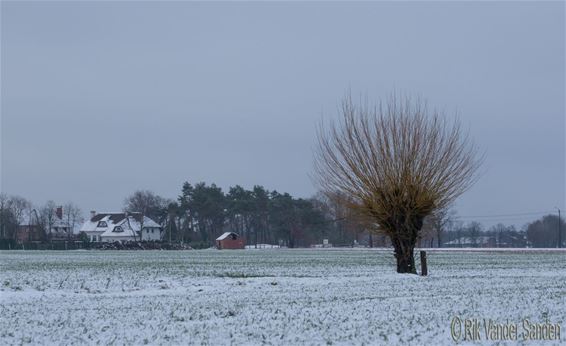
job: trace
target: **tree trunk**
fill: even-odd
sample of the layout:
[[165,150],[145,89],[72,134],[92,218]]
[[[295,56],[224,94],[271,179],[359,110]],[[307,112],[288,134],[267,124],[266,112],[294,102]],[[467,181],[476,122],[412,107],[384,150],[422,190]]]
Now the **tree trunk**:
[[409,273],[416,274],[416,269],[415,264],[414,253],[415,241],[405,240],[394,240],[395,256],[397,263],[397,273]]
[[424,216],[414,216],[407,220],[405,216],[400,220],[396,220],[394,228],[392,232],[391,238],[395,251],[395,256],[397,263],[397,273],[408,273],[417,274],[416,269],[414,255],[414,249],[417,243],[419,231],[420,231],[423,225]]

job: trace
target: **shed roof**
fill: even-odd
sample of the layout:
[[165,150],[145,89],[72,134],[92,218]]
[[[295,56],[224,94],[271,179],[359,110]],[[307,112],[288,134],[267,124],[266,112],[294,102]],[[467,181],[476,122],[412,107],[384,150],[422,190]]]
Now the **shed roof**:
[[225,239],[232,234],[236,235],[237,238],[238,236],[238,234],[233,232],[226,232],[224,233],[215,240],[219,241],[217,240],[223,240]]

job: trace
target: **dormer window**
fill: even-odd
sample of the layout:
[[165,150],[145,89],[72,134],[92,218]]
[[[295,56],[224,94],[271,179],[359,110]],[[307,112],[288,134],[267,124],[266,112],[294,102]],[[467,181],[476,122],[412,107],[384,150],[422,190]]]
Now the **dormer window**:
[[116,226],[115,228],[114,226],[113,232],[123,232],[123,230],[121,226]]
[[107,227],[107,225],[106,221],[100,221],[97,226],[97,227],[101,228],[103,227]]

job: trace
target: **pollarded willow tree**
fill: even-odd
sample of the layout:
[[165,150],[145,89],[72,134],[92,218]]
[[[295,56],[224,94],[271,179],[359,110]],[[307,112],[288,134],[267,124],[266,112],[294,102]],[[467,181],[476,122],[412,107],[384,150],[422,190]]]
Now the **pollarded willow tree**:
[[405,96],[399,97],[395,95],[375,106],[353,103],[351,96],[347,96],[342,100],[341,119],[327,126],[321,125],[318,134],[318,146],[315,152],[315,177],[322,190],[331,196],[339,195],[346,196],[341,200],[351,209],[374,224],[391,239],[394,248],[398,273],[416,273],[414,251],[425,217],[451,203],[477,180],[479,168],[483,159],[467,132],[462,131],[458,120],[450,121],[441,113],[429,110],[425,102]]

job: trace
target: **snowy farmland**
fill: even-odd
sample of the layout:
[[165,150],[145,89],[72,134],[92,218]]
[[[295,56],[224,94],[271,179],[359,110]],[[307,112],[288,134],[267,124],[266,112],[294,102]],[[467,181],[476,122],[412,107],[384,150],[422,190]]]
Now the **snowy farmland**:
[[566,252],[538,251],[471,252],[465,251],[434,251],[428,253],[429,277],[394,274],[394,261],[390,250],[308,250],[265,249],[224,251],[211,250],[193,251],[42,251],[0,251],[0,344],[203,344],[214,345],[237,344],[270,344],[283,345],[306,344],[454,344],[450,334],[450,325],[452,317],[493,319],[500,322],[530,320],[542,323],[545,319],[562,325],[562,341],[566,336]]

